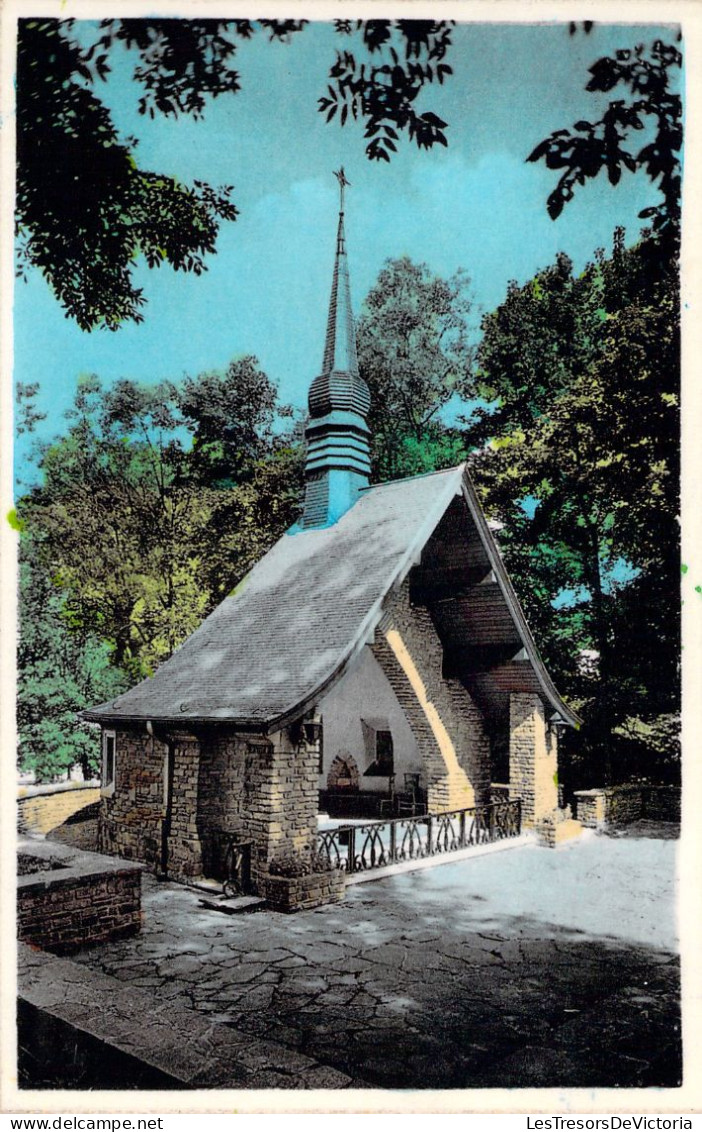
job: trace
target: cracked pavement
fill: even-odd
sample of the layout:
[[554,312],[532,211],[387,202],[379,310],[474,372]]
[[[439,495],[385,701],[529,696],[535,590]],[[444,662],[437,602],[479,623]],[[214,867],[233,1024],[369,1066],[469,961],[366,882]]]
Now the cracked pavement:
[[[651,823],[622,837],[588,836],[557,851],[530,846],[348,888],[344,903],[288,916],[266,910],[228,916],[201,906],[202,893],[144,875],[142,935],[81,950],[71,960],[151,993],[167,1013],[190,1012],[251,1042],[252,1073],[248,1088],[274,1084],[276,1066],[264,1065],[267,1050],[311,1060],[332,1087],[437,1089],[491,1087],[565,1086],[674,1087],[680,1080],[679,970],[676,945],[674,884],[677,842]],[[214,1073],[200,1084],[222,1087],[225,1083]],[[285,1087],[296,1087],[294,1063]]]

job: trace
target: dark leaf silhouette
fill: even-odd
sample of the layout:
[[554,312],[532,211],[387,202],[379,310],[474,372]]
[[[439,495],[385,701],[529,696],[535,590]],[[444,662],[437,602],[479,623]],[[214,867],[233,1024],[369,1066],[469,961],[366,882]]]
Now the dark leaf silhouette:
[[[547,209],[552,219],[556,219],[567,202],[572,199],[575,186],[597,176],[605,167],[610,184],[618,185],[623,169],[632,172],[644,170],[662,197],[661,203],[640,213],[652,222],[652,231],[661,241],[676,244],[679,237],[682,133],[682,100],[675,83],[683,58],[675,45],[658,40],[648,49],[641,43],[633,49],[619,50],[614,57],[600,58],[590,69],[590,79],[585,89],[592,92],[609,92],[620,86],[637,97],[632,99],[620,98],[612,100],[600,119],[592,122],[582,119],[576,122],[572,131],[558,129],[533,149],[526,161],[543,160],[548,168],[563,170],[557,185],[548,198]],[[629,132],[644,130],[654,135],[637,153],[626,148]]]
[[[103,19],[92,43],[85,45],[73,34],[73,20],[27,19],[19,20],[17,71],[17,228],[20,274],[36,266],[43,274],[67,314],[85,331],[98,327],[115,330],[127,321],[142,321],[145,296],[132,278],[140,256],[151,269],[164,265],[200,276],[214,252],[221,223],[237,218],[231,185],[220,189],[200,182],[190,186],[139,165],[137,139],[121,137],[98,89],[109,73],[112,52],[124,48],[131,58],[139,112],[146,117],[202,117],[211,99],[237,94],[243,81],[235,64],[239,42],[261,34],[277,44],[288,43],[306,27],[306,20]],[[346,39],[357,39],[358,51],[339,51],[329,67],[327,92],[317,104],[327,120],[346,124],[350,116],[364,124],[368,159],[388,162],[402,134],[421,148],[446,144],[445,124],[429,110],[420,116],[414,105],[424,86],[451,73],[444,59],[451,46],[452,21],[336,21],[336,31]]]

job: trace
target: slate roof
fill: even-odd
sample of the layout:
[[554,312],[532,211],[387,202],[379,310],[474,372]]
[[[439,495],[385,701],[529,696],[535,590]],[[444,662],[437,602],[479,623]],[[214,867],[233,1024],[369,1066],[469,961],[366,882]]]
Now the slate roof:
[[[231,722],[270,730],[310,708],[343,672],[366,642],[371,641],[387,595],[407,574],[455,496],[464,494],[492,560],[516,601],[464,466],[371,488],[362,493],[357,503],[330,528],[285,534],[254,567],[231,597],[227,597],[156,673],[119,697],[83,712],[84,719],[106,723],[124,721]],[[560,700],[541,663],[525,623],[531,662],[540,667],[545,694],[570,723],[578,721]]]

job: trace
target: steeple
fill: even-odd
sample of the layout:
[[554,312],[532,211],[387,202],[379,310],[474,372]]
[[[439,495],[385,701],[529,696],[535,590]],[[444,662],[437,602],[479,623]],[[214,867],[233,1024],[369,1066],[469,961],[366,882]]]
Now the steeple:
[[367,486],[370,469],[369,432],[366,420],[370,404],[370,395],[366,382],[359,376],[344,228],[344,189],[349,184],[342,168],[335,173],[340,185],[340,205],[335,258],[322,370],[312,383],[308,399],[310,418],[306,431],[307,445],[305,504],[300,524],[303,529],[325,527],[333,524],[356,502],[360,488]]

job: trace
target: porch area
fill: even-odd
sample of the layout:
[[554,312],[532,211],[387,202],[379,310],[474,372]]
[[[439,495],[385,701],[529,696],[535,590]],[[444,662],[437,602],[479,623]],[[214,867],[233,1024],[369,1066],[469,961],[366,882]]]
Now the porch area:
[[[144,929],[139,937],[84,949],[68,963],[64,998],[57,993],[58,975],[42,986],[31,970],[20,975],[20,989],[35,1012],[60,1010],[73,1044],[53,1045],[57,1060],[42,1063],[41,1029],[27,1023],[22,1069],[24,1087],[99,1087],[115,1062],[90,1056],[90,1035],[98,1024],[111,1050],[120,1048],[173,1077],[180,1088],[466,1089],[544,1087],[675,1088],[680,1079],[680,993],[675,920],[676,840],[649,825],[619,838],[589,833],[557,853],[531,844],[514,852],[497,853],[349,888],[346,901],[289,917],[267,910],[232,918],[201,907],[201,892],[144,876]],[[132,1067],[123,1087],[149,1088]],[[373,1106],[397,1104],[396,1097],[372,1093]],[[70,1048],[77,1056],[60,1065],[60,1051]],[[370,1093],[362,1092],[357,1104],[367,1108]]]
[[507,799],[492,804],[432,814],[411,815],[370,822],[326,819],[320,815],[317,839],[317,858],[325,868],[344,870],[347,884],[372,877],[380,869],[386,876],[403,866],[414,867],[442,863],[489,845],[512,842],[521,836],[521,802]]

